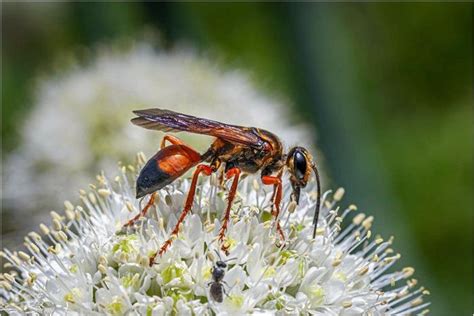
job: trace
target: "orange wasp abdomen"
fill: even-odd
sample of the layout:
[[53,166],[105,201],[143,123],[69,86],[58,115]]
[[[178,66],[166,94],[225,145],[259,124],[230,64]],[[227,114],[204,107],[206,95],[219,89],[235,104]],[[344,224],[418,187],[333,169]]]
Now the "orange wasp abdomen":
[[192,149],[184,145],[171,145],[160,150],[154,157],[158,167],[160,169],[165,173],[174,178],[176,178],[184,174],[188,170],[199,162],[201,161],[201,155]]
[[141,171],[137,181],[137,199],[162,188],[181,176],[201,161],[201,155],[197,152],[189,147],[184,145],[171,145],[161,149],[148,161]]

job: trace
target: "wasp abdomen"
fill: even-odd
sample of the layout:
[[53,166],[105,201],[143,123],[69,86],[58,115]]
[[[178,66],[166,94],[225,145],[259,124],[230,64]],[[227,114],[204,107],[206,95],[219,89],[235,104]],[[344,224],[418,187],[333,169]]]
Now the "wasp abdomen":
[[176,178],[180,176],[186,172],[190,168],[194,166],[201,161],[201,155],[189,147],[182,145],[170,145],[160,150],[152,159],[154,159],[159,169],[160,169],[167,174]]
[[141,171],[137,181],[137,198],[140,198],[148,194],[160,189],[169,184],[182,175],[191,168],[201,161],[201,155],[192,149],[184,145],[170,145],[157,152],[145,165]]

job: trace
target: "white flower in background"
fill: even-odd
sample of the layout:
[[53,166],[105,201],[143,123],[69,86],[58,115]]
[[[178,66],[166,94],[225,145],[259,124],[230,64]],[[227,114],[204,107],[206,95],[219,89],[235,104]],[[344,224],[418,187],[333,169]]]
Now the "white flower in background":
[[[239,71],[223,71],[214,63],[188,50],[179,50],[172,52],[155,51],[151,45],[138,44],[125,51],[110,49],[100,51],[95,60],[86,66],[76,66],[53,77],[40,80],[35,99],[35,104],[22,129],[22,142],[6,161],[4,178],[5,182],[3,197],[4,209],[12,210],[11,215],[20,219],[26,216],[34,216],[38,209],[53,209],[87,183],[89,178],[101,170],[112,171],[117,159],[127,160],[139,150],[151,154],[157,150],[162,135],[133,126],[129,121],[133,117],[132,110],[155,107],[164,108],[234,124],[261,127],[274,132],[288,145],[310,145],[314,142],[308,127],[298,126],[291,120],[290,109],[279,101],[263,95],[254,88],[247,75]],[[191,136],[184,133],[179,136],[203,151],[212,140],[204,136]],[[301,144],[301,140],[307,140],[306,144]]]
[[[357,211],[354,205],[345,208],[338,206],[344,190],[325,193],[316,239],[312,239],[312,215],[315,206],[314,181],[302,194],[299,207],[288,203],[291,187],[285,186],[280,220],[286,236],[285,248],[276,247],[278,239],[270,214],[271,188],[260,186],[256,177],[248,176],[240,183],[225,243],[230,247],[228,256],[221,252],[216,239],[227,197],[218,187],[214,176],[203,180],[194,202],[193,213],[189,215],[169,250],[150,267],[148,258],[169,236],[169,232],[176,222],[189,186],[189,179],[178,180],[159,192],[156,203],[146,218],[137,222],[136,227],[124,231],[121,226],[140,210],[131,186],[139,166],[123,166],[120,174],[112,181],[101,175],[96,185],[90,185],[91,192],[81,191],[82,206],[74,206],[69,202],[65,203],[65,216],[52,212],[53,220],[51,226],[41,225],[42,236],[32,231],[25,239],[26,252],[13,252],[5,249],[2,254],[11,271],[1,275],[2,310],[15,315],[27,313],[66,315],[84,314],[91,315],[167,315],[171,314],[196,315],[288,314],[345,315],[391,315],[427,312],[423,296],[429,293],[424,289],[416,287],[417,281],[412,279],[413,267],[392,272],[394,264],[400,256],[391,249],[392,239],[385,240],[370,233],[373,217],[358,213],[350,220],[348,215]],[[208,293],[212,267],[220,257],[228,263],[224,279],[225,296],[222,303],[215,302]],[[143,163],[143,155],[138,155],[138,162]]]

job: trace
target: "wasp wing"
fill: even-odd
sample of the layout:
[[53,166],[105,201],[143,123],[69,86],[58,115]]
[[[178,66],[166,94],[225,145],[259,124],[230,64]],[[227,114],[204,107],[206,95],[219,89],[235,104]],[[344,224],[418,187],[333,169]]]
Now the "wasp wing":
[[166,132],[178,132],[182,131],[213,136],[232,142],[260,148],[264,145],[264,140],[255,133],[253,128],[231,125],[207,119],[195,117],[190,115],[183,114],[168,110],[155,109],[137,110],[132,112],[139,117],[131,119],[132,123],[147,129],[158,130]]

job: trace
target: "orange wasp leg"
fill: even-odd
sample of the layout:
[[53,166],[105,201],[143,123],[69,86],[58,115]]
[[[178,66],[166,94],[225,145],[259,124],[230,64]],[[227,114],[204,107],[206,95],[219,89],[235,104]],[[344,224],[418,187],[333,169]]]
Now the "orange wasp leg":
[[263,176],[261,177],[263,184],[268,185],[274,185],[275,187],[274,195],[275,199],[272,207],[272,211],[271,213],[275,218],[276,224],[276,228],[279,234],[281,239],[284,241],[285,239],[284,234],[281,228],[278,217],[280,212],[280,205],[282,197],[282,184],[281,179],[278,175],[277,177],[273,176]]
[[[219,235],[218,240],[222,242],[225,236],[225,232],[227,229],[228,222],[230,217],[230,212],[233,201],[235,197],[236,192],[240,175],[241,172],[239,168],[234,167],[234,168],[229,169],[226,173],[226,178],[228,179],[232,177],[233,177],[233,181],[229,193],[228,198],[228,202],[224,217],[222,226],[219,232]],[[222,250],[225,252],[227,252],[226,246],[225,248],[223,245]]]
[[200,173],[204,173],[207,176],[211,175],[213,169],[206,165],[198,165],[195,170],[193,176],[189,192],[188,193],[184,208],[171,234],[169,239],[164,242],[159,251],[158,251],[150,257],[149,262],[150,266],[152,266],[156,257],[156,256],[160,256],[165,253],[168,248],[171,244],[173,240],[173,236],[177,236],[178,234],[180,225],[184,220],[186,216],[189,212],[193,204],[197,183],[198,177]]
[[[271,201],[274,205],[275,203],[275,199],[277,191],[278,185],[276,182],[273,186],[273,191],[271,199]],[[280,171],[277,175],[278,178],[281,179],[283,172],[284,171]],[[272,210],[272,215],[273,213],[273,208]]]
[[160,145],[160,149],[164,149],[162,148],[166,147],[166,141],[167,141],[174,145],[184,145],[190,147],[183,142],[183,141],[176,137],[172,135],[168,135],[168,134],[163,137],[163,138]]
[[136,221],[138,221],[141,217],[145,216],[148,211],[155,202],[156,195],[157,193],[155,192],[153,193],[152,193],[148,202],[144,208],[142,209],[140,213],[128,221],[124,226],[124,227],[128,227],[134,225]]

